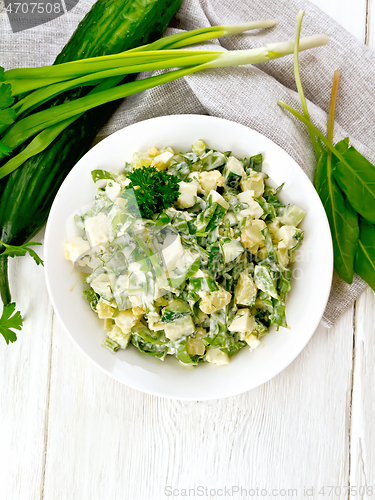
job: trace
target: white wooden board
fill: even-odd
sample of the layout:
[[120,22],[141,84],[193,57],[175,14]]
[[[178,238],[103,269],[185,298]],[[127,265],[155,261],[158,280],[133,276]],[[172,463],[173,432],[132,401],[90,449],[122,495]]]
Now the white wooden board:
[[[240,396],[212,402],[178,402],[145,395],[121,385],[97,369],[74,347],[54,318],[45,287],[42,269],[26,258],[11,261],[10,276],[14,297],[25,316],[25,325],[18,342],[11,346],[0,343],[0,499],[8,500],[163,499],[174,487],[182,496],[182,489],[196,489],[194,499],[203,491],[203,498],[230,498],[224,488],[245,488],[233,498],[296,498],[301,499],[340,498],[373,498],[369,495],[348,494],[348,487],[375,486],[374,380],[375,376],[375,295],[369,289],[332,329],[319,328],[307,347],[292,365],[277,377],[262,387]],[[322,8],[362,41],[366,39],[375,50],[375,0],[313,0]],[[328,495],[330,485],[338,487]]]

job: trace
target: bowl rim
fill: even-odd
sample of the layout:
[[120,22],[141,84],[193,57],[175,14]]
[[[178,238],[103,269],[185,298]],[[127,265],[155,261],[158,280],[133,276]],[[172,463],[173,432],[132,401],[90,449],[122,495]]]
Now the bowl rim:
[[246,389],[233,390],[220,396],[215,395],[202,397],[180,396],[165,393],[161,390],[146,389],[138,383],[130,379],[126,381],[102,366],[81,346],[66,326],[61,315],[52,290],[50,279],[48,249],[53,215],[60,198],[64,185],[69,178],[75,175],[74,170],[85,157],[89,153],[96,147],[114,136],[121,133],[130,127],[140,127],[145,123],[162,122],[166,120],[175,119],[187,120],[188,119],[221,122],[222,125],[229,124],[244,128],[268,141],[281,151],[300,169],[301,173],[309,182],[315,194],[316,202],[320,205],[324,215],[324,231],[328,232],[329,237],[327,241],[328,245],[326,258],[327,272],[332,282],[333,266],[333,249],[330,229],[323,205],[309,178],[298,164],[286,151],[265,135],[245,125],[222,118],[209,115],[189,114],[176,114],[159,116],[136,122],[120,129],[109,135],[90,149],[72,168],[61,185],[55,197],[47,222],[44,240],[45,260],[44,272],[48,294],[55,313],[68,336],[75,345],[84,355],[88,359],[102,371],[114,379],[127,386],[145,393],[174,400],[199,401],[206,401],[220,399],[227,397],[236,396],[256,388],[271,380],[289,366],[301,353],[313,336],[323,316],[330,294],[331,286],[326,287],[322,296],[321,307],[312,327],[310,327],[311,334],[305,337],[304,342],[299,343],[299,348],[294,352],[292,357],[288,358],[264,379]]

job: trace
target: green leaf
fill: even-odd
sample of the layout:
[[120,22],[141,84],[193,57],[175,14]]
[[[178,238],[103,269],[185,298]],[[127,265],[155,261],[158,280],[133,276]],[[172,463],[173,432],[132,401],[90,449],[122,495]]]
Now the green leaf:
[[263,301],[262,302],[262,308],[265,309],[270,313],[274,312],[273,311],[273,306],[272,297],[268,294],[266,292],[260,291],[259,294],[259,300]]
[[0,125],[8,125],[13,124],[16,118],[16,115],[13,109],[9,108],[6,109],[1,109],[0,114]]
[[357,252],[355,260],[355,264],[354,268],[356,273],[369,284],[371,288],[375,291],[375,226],[362,219],[360,220],[360,233]]
[[211,292],[216,291],[219,289],[215,281],[209,277],[198,277],[194,278],[190,278],[190,284],[193,291],[196,292],[202,291],[207,292]]
[[187,351],[186,342],[186,340],[182,340],[176,344],[176,356],[179,361],[185,364],[195,365],[197,364],[191,357]]
[[158,346],[164,345],[164,341],[162,339],[162,332],[160,331],[154,332],[148,329],[143,323],[139,323],[134,326],[131,330],[133,336],[137,336],[142,339],[145,343],[154,344]]
[[165,308],[162,317],[161,322],[171,322],[186,315],[191,314],[191,309],[189,305],[185,301],[178,299],[173,299]]
[[342,191],[343,191],[352,207],[365,219],[370,223],[375,224],[375,167],[352,146],[342,154],[346,162],[341,161],[336,163],[333,170],[334,177]]
[[[267,220],[272,221],[277,215],[276,206],[278,206],[272,203],[268,203],[265,198],[261,197],[259,198],[255,198],[254,196],[254,200],[260,205],[264,212],[261,217],[264,220],[269,219]],[[279,203],[279,207],[281,205],[280,201]]]
[[264,237],[265,241],[265,245],[268,257],[269,260],[274,263],[277,264],[279,263],[276,251],[273,245],[271,236],[268,227],[266,227],[261,231]]
[[162,360],[164,360],[166,356],[168,351],[168,347],[164,345],[160,345],[152,343],[146,341],[140,336],[136,334],[132,334],[131,338],[131,342],[134,346],[138,348],[140,352],[151,355]]
[[211,314],[210,323],[210,329],[206,337],[202,338],[205,345],[209,345],[213,347],[224,348],[227,346],[228,337],[229,337],[226,324],[226,316],[225,309],[221,309],[215,313]]
[[210,247],[207,270],[211,277],[215,280],[218,274],[222,272],[224,268],[224,260],[218,244],[215,244]]
[[335,148],[342,154],[346,152],[344,151],[347,151],[349,147],[349,137],[347,137],[345,138],[336,144]]
[[3,157],[8,156],[12,153],[13,149],[7,145],[3,143],[0,140],[0,157]]
[[184,316],[191,314],[189,311],[183,312],[165,311],[162,317],[161,321],[165,323],[172,322]]
[[176,288],[180,286],[183,282],[187,280],[192,276],[199,270],[200,266],[200,257],[198,257],[183,275],[176,278],[170,278],[169,281],[171,287],[172,285],[172,288]]
[[93,170],[91,173],[92,178],[95,184],[99,179],[109,179],[114,180],[113,176],[107,171],[106,170],[96,169],[98,170]]
[[[327,171],[326,173],[327,164],[326,166],[327,159],[327,155],[325,149],[320,157],[317,166],[314,181],[314,185],[319,194],[322,184],[326,183],[327,177],[326,179]],[[340,153],[344,153],[348,149],[349,145],[349,138],[346,138],[341,141],[337,143],[335,147]]]
[[288,293],[292,288],[291,284],[292,272],[289,270],[287,270],[280,274],[280,277],[278,283],[278,290],[280,294],[280,295],[284,295]]
[[156,224],[156,226],[162,226],[166,225],[170,223],[172,219],[164,211],[160,213],[155,222]]
[[0,107],[1,109],[6,108],[10,106],[14,103],[14,98],[12,95],[11,88],[11,84],[1,83],[0,86]]
[[226,354],[231,357],[239,352],[239,350],[246,346],[246,342],[239,340],[238,340],[233,336],[229,336],[229,337],[227,341],[227,346],[224,348],[219,349]]
[[220,224],[226,212],[226,209],[219,204],[217,204],[217,206],[214,212],[212,217],[209,222],[206,228],[206,232],[210,232]]
[[[0,83],[0,127],[3,125],[8,125],[13,124],[16,118],[16,114],[15,110],[8,107],[13,104],[14,100],[12,93],[10,84]],[[0,153],[4,156],[9,154],[3,144],[0,149]],[[7,128],[6,126],[2,129]]]
[[29,247],[34,246],[38,246],[42,243],[32,242],[26,243],[19,246],[15,246],[4,243],[0,241],[0,245],[2,245],[5,247],[5,251],[0,255],[7,255],[11,257],[20,256],[25,256],[27,252],[33,258],[37,265],[41,264],[44,265],[43,261],[34,250]]
[[[0,131],[4,130],[15,121],[16,117],[16,113],[13,108],[8,108],[13,104],[14,100],[11,90],[11,84],[0,83]],[[0,158],[3,158],[9,155],[14,149],[7,144],[6,145],[6,141],[0,141]],[[1,67],[2,72],[0,74],[0,81],[4,78],[3,71]]]
[[100,298],[99,294],[97,294],[94,290],[90,288],[89,290],[84,290],[83,293],[86,297],[87,301],[89,302],[90,306],[93,311],[96,311],[96,307]]
[[277,325],[277,330],[278,330],[280,326],[286,328],[288,327],[285,314],[285,304],[282,303],[282,301],[278,300],[274,302],[274,309],[272,314],[270,315],[270,319],[271,325]]
[[258,154],[249,158],[248,168],[245,169],[247,174],[248,172],[249,169],[254,170],[258,172],[261,172],[262,170],[263,158],[262,154]]
[[216,169],[217,169],[225,164],[226,159],[223,153],[222,153],[218,151],[210,151],[210,152],[203,156],[201,160],[201,170],[204,171],[210,171]]
[[182,163],[178,163],[171,165],[168,169],[168,174],[176,176],[180,181],[186,181],[189,182],[189,180],[187,181],[188,175],[190,174],[191,170],[191,164],[190,166],[185,162],[180,162]]
[[[315,186],[325,209],[330,226],[333,244],[334,258],[334,265],[336,270],[343,280],[348,283],[352,282],[353,278],[354,258],[356,253],[359,234],[358,216],[352,207],[348,204],[333,177],[331,164],[335,164],[337,161],[335,157],[328,158],[327,152],[325,150],[319,159],[315,179]],[[340,142],[337,146],[344,148],[346,143],[345,140]]]
[[4,306],[1,318],[0,319],[0,332],[3,336],[7,344],[15,342],[17,339],[17,335],[13,330],[22,330],[23,320],[20,311],[15,311],[16,303],[11,303]]
[[194,225],[198,234],[203,234],[214,215],[216,211],[218,204],[219,203],[215,202],[211,205],[208,205],[206,209],[199,214],[197,218],[194,222]]
[[272,278],[271,269],[266,265],[256,265],[254,271],[254,280],[259,290],[261,290],[276,299],[279,299],[278,295],[273,277]]

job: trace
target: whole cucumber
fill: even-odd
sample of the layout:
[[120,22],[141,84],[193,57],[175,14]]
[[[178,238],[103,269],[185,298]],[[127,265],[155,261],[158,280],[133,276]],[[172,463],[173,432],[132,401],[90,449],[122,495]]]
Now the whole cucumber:
[[[52,144],[41,153],[31,158],[10,175],[0,180],[0,240],[11,245],[21,245],[34,236],[45,224],[54,198],[63,180],[78,160],[87,152],[100,128],[106,123],[117,106],[116,102],[103,105],[87,112],[61,133]],[[91,57],[121,52],[156,40],[162,35],[169,23],[180,7],[182,0],[98,0],[80,24],[65,47],[56,59],[55,64]],[[73,100],[89,92],[90,88],[78,88],[54,99],[48,103],[48,107],[69,100]],[[0,266],[0,289],[4,303],[11,299],[4,289],[6,278],[6,259]],[[0,252],[4,249],[0,246]]]

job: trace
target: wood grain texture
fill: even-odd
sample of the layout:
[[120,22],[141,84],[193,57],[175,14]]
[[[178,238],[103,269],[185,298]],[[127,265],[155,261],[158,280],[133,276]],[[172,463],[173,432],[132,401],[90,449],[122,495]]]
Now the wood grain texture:
[[165,487],[182,488],[206,487],[215,489],[234,486],[268,488],[295,488],[302,494],[304,486],[335,484],[347,485],[349,468],[348,453],[349,400],[351,395],[352,339],[352,311],[348,311],[335,328],[330,330],[320,327],[305,350],[289,368],[264,386],[240,396],[209,402],[179,402],[142,394],[118,383],[92,365],[68,339],[58,324],[54,327],[52,362],[51,391],[48,422],[48,440],[44,497],[56,499],[128,498],[157,500],[165,497]]
[[[370,499],[374,493],[372,489],[375,484],[375,434],[373,425],[375,414],[375,391],[373,387],[375,359],[374,339],[375,329],[375,293],[368,288],[356,302],[352,383],[352,392],[348,410],[350,417],[349,448],[349,486],[353,487],[351,498]],[[313,1],[328,13],[333,13],[335,8],[338,14],[333,17],[349,30],[352,34],[375,50],[375,0],[356,2],[345,2],[344,6],[335,1],[326,2],[320,0]],[[366,10],[365,23],[362,29],[360,20],[353,22],[357,17],[357,7],[363,17],[363,10]],[[366,490],[360,489],[365,486]]]
[[366,34],[366,22],[368,6],[367,0],[311,0],[313,4],[314,4],[331,17],[359,40],[364,43]]
[[[375,389],[373,381],[375,380],[375,294],[369,287],[356,302],[355,329],[355,347],[353,355],[354,363],[352,405],[351,411],[352,413],[350,435],[350,485],[366,488],[365,492],[361,492],[355,498],[368,499],[373,497],[373,491],[368,489],[375,486],[375,431],[374,427],[375,417]],[[367,5],[366,34],[366,44],[375,51],[375,0],[368,0]]]
[[[25,324],[23,330],[19,333],[17,342],[8,346],[0,338],[0,499],[18,500],[40,498],[44,479],[46,436],[46,419],[49,395],[52,321],[52,311],[44,281],[43,266],[37,266],[29,256],[10,260],[10,280],[13,298],[22,312]],[[43,232],[35,240],[42,240]]]
[[[183,488],[207,487],[217,490],[224,487],[265,488],[269,492],[274,488],[297,489],[297,494],[272,496],[276,498],[321,499],[317,492],[322,486],[375,485],[374,380],[375,354],[374,350],[375,296],[369,289],[357,303],[355,319],[351,307],[332,330],[320,326],[305,350],[284,372],[263,386],[240,396],[209,402],[178,402],[146,395],[121,385],[99,370],[78,351],[53,318],[44,283],[43,270],[27,258],[12,259],[10,269],[13,294],[25,317],[25,326],[17,343],[11,346],[0,344],[0,500],[97,500],[108,499],[157,500],[167,498],[164,487]],[[375,35],[375,0],[368,1],[369,20],[366,24],[366,0],[314,0],[315,4],[333,17],[363,42],[366,35],[371,45]],[[348,497],[343,487],[340,494],[327,497],[343,499]],[[355,323],[355,355],[353,359],[353,318]],[[304,488],[314,487],[313,495],[304,495]],[[251,498],[238,494],[235,498]],[[252,498],[271,498],[259,495]],[[204,496],[216,500],[218,496]]]
[[[375,335],[375,294],[369,287],[357,302],[356,309],[355,336],[354,365],[353,384],[352,413],[350,435],[350,453],[351,457],[350,470],[350,484],[356,486],[374,487],[375,483],[375,430],[374,426],[375,416],[375,345],[374,341]],[[370,499],[373,495],[368,494],[358,495],[359,499]]]
[[367,2],[367,6],[366,29],[366,42],[374,51],[375,47],[375,4],[374,0],[368,0]]

